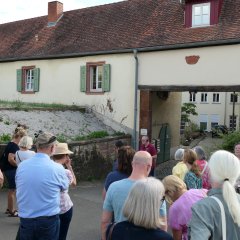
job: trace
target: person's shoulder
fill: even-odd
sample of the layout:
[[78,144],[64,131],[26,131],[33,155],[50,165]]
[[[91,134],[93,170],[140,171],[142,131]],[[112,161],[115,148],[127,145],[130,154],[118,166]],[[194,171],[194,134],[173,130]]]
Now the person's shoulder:
[[130,183],[131,185],[132,181],[127,178],[117,181],[113,182],[109,187],[109,190],[107,191],[111,190],[109,191],[116,189],[128,187]]
[[159,238],[154,238],[154,239],[158,240],[156,239],[172,240],[173,240],[173,237],[167,232],[160,229],[155,229],[157,230],[153,230],[154,236],[155,236]]

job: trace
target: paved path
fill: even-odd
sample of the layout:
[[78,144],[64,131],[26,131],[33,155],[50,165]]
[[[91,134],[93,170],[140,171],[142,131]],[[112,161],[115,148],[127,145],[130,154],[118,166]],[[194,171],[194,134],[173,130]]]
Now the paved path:
[[[90,182],[85,182],[79,184],[76,188],[70,189],[70,194],[74,204],[74,215],[70,227],[68,236],[68,240],[96,240],[100,239],[100,221],[102,209],[102,204],[101,193],[103,184],[100,182],[88,183]],[[6,208],[7,194],[7,190],[1,190],[0,193],[0,240],[14,240],[18,229],[19,218],[13,218],[8,216],[4,214]]]

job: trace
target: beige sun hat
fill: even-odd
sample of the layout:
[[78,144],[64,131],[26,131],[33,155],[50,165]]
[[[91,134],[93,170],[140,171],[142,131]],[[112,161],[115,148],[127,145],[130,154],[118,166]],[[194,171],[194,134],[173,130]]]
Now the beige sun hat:
[[69,154],[73,154],[73,152],[68,149],[68,144],[66,143],[58,143],[55,148],[55,150],[53,154],[54,155]]

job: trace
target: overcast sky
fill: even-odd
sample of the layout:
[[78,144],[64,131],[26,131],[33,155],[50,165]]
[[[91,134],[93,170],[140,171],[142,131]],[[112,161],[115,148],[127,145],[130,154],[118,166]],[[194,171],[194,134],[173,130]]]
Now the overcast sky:
[[[48,2],[52,1],[50,0],[0,0],[0,24],[3,23],[30,18],[47,15],[48,13]],[[122,0],[58,0],[63,3],[63,10],[66,11],[70,10],[83,8],[98,5],[106,4],[115,2],[124,1]]]

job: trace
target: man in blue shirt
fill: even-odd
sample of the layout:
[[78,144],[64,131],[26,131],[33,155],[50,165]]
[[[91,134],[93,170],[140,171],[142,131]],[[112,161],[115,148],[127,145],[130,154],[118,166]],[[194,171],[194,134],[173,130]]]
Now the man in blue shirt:
[[[106,197],[104,201],[103,208],[101,223],[101,230],[102,240],[106,240],[106,231],[107,227],[111,222],[114,215],[114,222],[121,222],[127,219],[123,216],[122,209],[129,192],[136,181],[141,180],[147,179],[148,176],[151,169],[152,163],[152,156],[146,151],[139,151],[134,154],[132,165],[132,173],[128,178],[112,183],[109,188],[107,192]],[[159,216],[164,224],[162,227],[163,230],[167,231],[166,207],[166,203],[164,202],[161,207]]]
[[31,158],[22,162],[18,167],[16,176],[17,196],[17,201],[19,210],[20,224],[20,239],[23,240],[29,239],[36,240],[40,239],[51,240],[58,240],[59,230],[59,217],[58,215],[60,211],[60,191],[68,189],[69,181],[62,165],[56,163],[50,159],[50,157],[54,151],[57,142],[55,136],[49,133],[44,132],[40,132],[37,137],[36,140],[37,153]]

